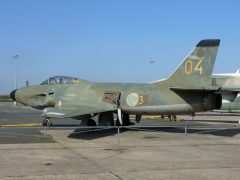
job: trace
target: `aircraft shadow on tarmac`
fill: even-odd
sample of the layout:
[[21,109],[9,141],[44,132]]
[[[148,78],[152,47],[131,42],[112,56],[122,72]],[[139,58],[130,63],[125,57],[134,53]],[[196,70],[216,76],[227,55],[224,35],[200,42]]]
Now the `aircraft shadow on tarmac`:
[[[78,128],[80,129],[77,129],[67,137],[71,138],[76,139],[91,140],[105,137],[110,136],[117,135],[117,133],[118,133],[116,128],[108,129],[92,129],[86,130],[88,129],[84,129]],[[121,129],[120,134],[124,132],[128,131],[128,129]]]
[[[110,136],[117,135],[117,128],[107,129],[89,129],[89,130],[78,128],[80,129],[76,129],[73,133],[69,134],[68,138],[78,139],[87,140],[91,140],[105,137]],[[205,134],[217,136],[230,137],[234,137],[234,136],[239,134],[240,133],[240,129],[239,128],[233,129],[235,128],[227,129],[215,129],[211,128],[207,129],[193,128],[195,129],[188,129],[187,132],[189,134]],[[185,134],[185,130],[184,128],[168,127],[146,128],[132,127],[130,128],[121,128],[120,130],[120,134],[128,131],[143,132],[165,132],[174,133]]]

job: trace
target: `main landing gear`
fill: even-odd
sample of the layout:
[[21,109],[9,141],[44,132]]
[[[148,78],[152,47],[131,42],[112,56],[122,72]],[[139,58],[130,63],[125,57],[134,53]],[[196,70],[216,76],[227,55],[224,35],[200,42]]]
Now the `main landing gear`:
[[[129,114],[127,114],[123,113],[122,116],[122,124],[120,124],[119,119],[117,119],[116,124],[118,126],[127,126],[135,124],[131,122],[130,123],[130,118]],[[140,120],[140,118],[142,117],[138,117],[139,122]]]
[[[114,121],[114,117],[112,112],[102,112],[104,113],[100,113],[98,117],[98,126],[113,126],[115,125]],[[130,121],[130,119],[129,114],[127,114],[123,113],[122,116],[122,125],[119,120],[120,119],[117,119],[116,124],[118,126],[128,126],[133,124]],[[139,119],[140,121],[140,116]]]
[[177,119],[176,115],[168,115],[169,120],[172,122],[177,120]]
[[96,126],[96,122],[92,119],[88,119],[87,124],[87,126]]
[[111,112],[102,112],[104,113],[100,113],[98,117],[98,126],[114,126],[114,120],[113,113]]
[[[176,121],[177,121],[177,116],[175,115],[169,115],[167,116],[168,118],[171,122]],[[160,115],[161,119],[164,119],[165,118],[164,114],[162,114]]]

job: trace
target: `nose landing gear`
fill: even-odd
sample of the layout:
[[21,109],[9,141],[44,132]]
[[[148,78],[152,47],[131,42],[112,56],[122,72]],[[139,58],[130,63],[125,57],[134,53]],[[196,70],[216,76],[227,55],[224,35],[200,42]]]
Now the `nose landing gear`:
[[42,126],[47,126],[48,127],[52,126],[52,123],[50,119],[49,118],[45,118],[42,123]]

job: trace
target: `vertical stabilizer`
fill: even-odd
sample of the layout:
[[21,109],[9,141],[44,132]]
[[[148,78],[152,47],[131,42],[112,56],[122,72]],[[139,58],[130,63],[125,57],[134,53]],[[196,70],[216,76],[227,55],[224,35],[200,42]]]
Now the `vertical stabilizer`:
[[204,40],[200,41],[189,55],[185,58],[183,62],[172,74],[166,81],[170,84],[177,85],[195,85],[200,86],[211,85],[212,83],[212,78],[211,78],[215,61],[220,41],[219,39],[211,39],[209,40]]

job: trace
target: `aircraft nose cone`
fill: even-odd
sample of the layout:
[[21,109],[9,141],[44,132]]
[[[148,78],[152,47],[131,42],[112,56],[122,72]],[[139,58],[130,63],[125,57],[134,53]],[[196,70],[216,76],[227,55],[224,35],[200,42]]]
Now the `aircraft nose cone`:
[[15,101],[16,101],[15,95],[17,90],[16,88],[15,90],[14,90],[10,93],[10,97]]

